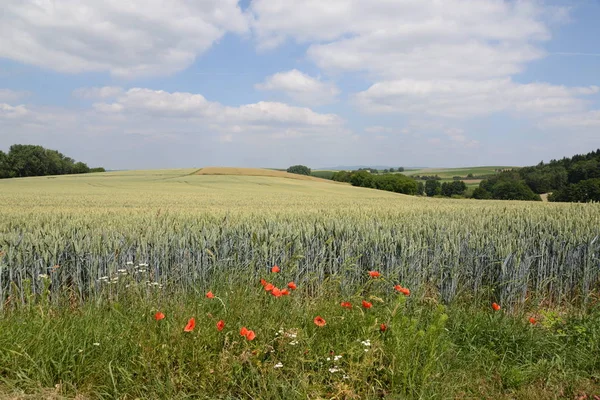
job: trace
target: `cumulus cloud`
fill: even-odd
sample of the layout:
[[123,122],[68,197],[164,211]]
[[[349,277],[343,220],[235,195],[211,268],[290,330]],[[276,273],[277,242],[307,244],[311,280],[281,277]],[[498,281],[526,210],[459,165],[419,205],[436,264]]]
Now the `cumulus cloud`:
[[[278,44],[289,38],[310,44],[307,55],[323,69],[347,71],[366,71],[385,79],[404,77],[419,78],[455,78],[459,77],[488,78],[521,72],[525,63],[542,57],[544,53],[536,44],[551,37],[544,19],[551,10],[536,2],[484,0],[410,0],[384,1],[361,0],[349,2],[345,0],[308,0],[300,4],[292,0],[253,0],[250,8],[254,17],[252,26],[260,45]],[[563,9],[555,9],[555,13],[562,13]]]
[[254,86],[258,89],[268,91],[279,91],[284,93],[292,99],[300,103],[312,105],[319,105],[333,102],[340,93],[339,89],[332,82],[325,82],[314,78],[295,69],[289,71],[277,73],[266,78],[264,82]]
[[236,107],[226,106],[219,103],[208,101],[203,95],[190,93],[158,91],[142,88],[133,88],[118,97],[114,103],[94,103],[96,110],[106,112],[140,114],[156,117],[202,119],[210,122],[233,126],[237,124],[246,124],[259,125],[263,124],[286,125],[329,126],[340,125],[344,122],[340,117],[334,114],[323,114],[317,113],[308,108],[291,106],[284,103],[263,101]]
[[539,83],[521,84],[513,82],[510,78],[477,81],[465,80],[416,80],[408,79],[379,82],[373,85],[365,91],[359,93],[354,97],[362,109],[371,112],[397,113],[430,115],[454,118],[468,118],[506,111],[529,115],[552,114],[577,111],[585,109],[586,101],[580,97],[600,92],[600,88],[596,86],[582,87],[570,87]]
[[108,72],[121,77],[170,74],[188,67],[197,57],[208,49],[228,31],[241,33],[247,30],[247,21],[236,0],[210,0],[200,1],[172,0],[91,0],[83,2],[78,0],[4,0],[0,17],[0,56],[22,62],[69,73],[92,71]]

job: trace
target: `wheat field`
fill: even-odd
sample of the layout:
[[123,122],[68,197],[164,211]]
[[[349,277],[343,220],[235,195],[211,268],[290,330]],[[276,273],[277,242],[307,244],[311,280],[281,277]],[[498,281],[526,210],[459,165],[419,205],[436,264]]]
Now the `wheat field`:
[[81,299],[103,292],[102,278],[111,276],[129,262],[149,264],[149,281],[178,290],[207,286],[220,272],[254,279],[262,269],[277,263],[294,269],[296,279],[315,285],[332,275],[341,276],[344,285],[358,284],[365,270],[376,268],[410,285],[420,296],[432,295],[448,302],[461,295],[482,295],[515,307],[527,300],[586,303],[599,285],[600,229],[600,204],[559,204],[436,199],[413,197],[329,182],[321,179],[299,180],[268,176],[254,176],[254,171],[224,170],[238,175],[201,175],[202,171],[190,170],[127,171],[75,176],[43,177],[0,181],[0,267],[0,293],[3,298],[23,298],[23,281],[33,282],[33,291],[42,290],[35,277],[52,272],[53,289],[74,284]]

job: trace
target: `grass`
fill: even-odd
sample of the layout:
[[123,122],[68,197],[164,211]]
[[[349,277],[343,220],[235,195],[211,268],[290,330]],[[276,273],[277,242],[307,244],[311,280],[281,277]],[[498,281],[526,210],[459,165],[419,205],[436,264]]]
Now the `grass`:
[[[315,179],[304,180],[252,175],[248,170],[236,175],[198,175],[196,169],[152,171],[125,171],[86,175],[0,180],[0,398],[285,398],[572,398],[599,393],[600,313],[598,309],[600,242],[600,205],[418,198]],[[282,287],[291,280],[299,286],[290,296],[274,298],[259,285],[263,277]],[[250,342],[238,334],[242,325],[256,331],[256,339]],[[396,294],[392,285],[401,284],[412,289],[409,298]],[[196,318],[196,329],[189,334],[182,331],[190,317]],[[377,268],[384,276],[373,281],[366,273]],[[328,324],[318,328],[312,321],[319,314]],[[280,275],[268,272],[273,263],[282,266]],[[158,323],[151,317],[159,310],[167,317]],[[359,307],[363,298],[373,303],[371,310]],[[352,301],[352,311],[341,308],[340,301]],[[494,300],[503,306],[498,313],[490,309]],[[227,325],[221,333],[215,327],[221,318]],[[209,289],[220,299],[204,298]],[[527,320],[532,316],[539,321],[534,327]],[[332,355],[343,355],[334,365]],[[380,333],[381,322],[390,328]]]
[[[167,286],[148,293],[145,287],[136,286],[127,274],[122,276],[115,285],[131,285],[115,299],[107,292],[102,301],[81,304],[71,302],[66,295],[63,304],[53,307],[43,295],[28,298],[26,302],[5,313],[0,321],[0,389],[7,394],[33,395],[53,392],[69,398],[259,398],[263,399],[304,398],[374,399],[379,398],[529,398],[534,399],[573,398],[577,395],[600,393],[600,340],[600,311],[597,307],[561,313],[534,314],[539,320],[535,326],[528,322],[531,312],[514,314],[491,310],[489,304],[467,299],[445,306],[423,299],[403,296],[390,289],[397,282],[365,277],[356,291],[341,291],[337,278],[323,281],[316,291],[300,286],[288,296],[277,298],[266,292],[258,282],[253,285],[226,285],[227,277],[222,277],[212,290],[217,298],[207,299],[203,293],[191,294]],[[293,275],[284,268],[278,275],[263,271],[263,276],[282,288]],[[253,330],[257,337],[250,341],[238,333],[243,326]],[[184,326],[193,316],[197,324],[192,332],[184,332]],[[313,320],[317,316],[325,318],[326,326],[316,326]],[[159,311],[165,314],[164,320],[156,321],[152,316]],[[341,301],[351,301],[352,309],[341,308]],[[372,302],[372,308],[361,308],[361,300]],[[218,332],[216,323],[222,319],[226,327]]]

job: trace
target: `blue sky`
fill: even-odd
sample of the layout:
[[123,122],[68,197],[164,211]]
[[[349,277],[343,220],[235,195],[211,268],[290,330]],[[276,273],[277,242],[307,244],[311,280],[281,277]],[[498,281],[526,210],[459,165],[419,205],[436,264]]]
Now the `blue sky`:
[[6,151],[13,143],[31,143],[57,149],[78,160],[112,169],[221,166],[284,167],[301,162],[314,168],[343,165],[375,165],[449,167],[476,165],[527,165],[597,149],[600,142],[600,1],[404,0],[308,0],[301,2],[289,0],[147,0],[143,1],[5,0],[0,18],[0,149]]

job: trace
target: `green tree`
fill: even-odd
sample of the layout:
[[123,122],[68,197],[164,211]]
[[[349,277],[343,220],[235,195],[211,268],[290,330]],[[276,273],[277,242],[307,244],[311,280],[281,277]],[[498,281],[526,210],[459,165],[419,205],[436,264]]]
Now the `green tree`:
[[311,175],[311,169],[306,166],[302,165],[293,165],[295,166],[290,166],[287,170],[288,173],[300,174],[305,175]]
[[436,196],[441,194],[441,185],[439,181],[435,180],[427,180],[425,183],[425,194],[430,197]]
[[8,158],[7,154],[2,151],[0,151],[0,179],[7,178],[11,177],[10,176],[10,170],[8,162]]

